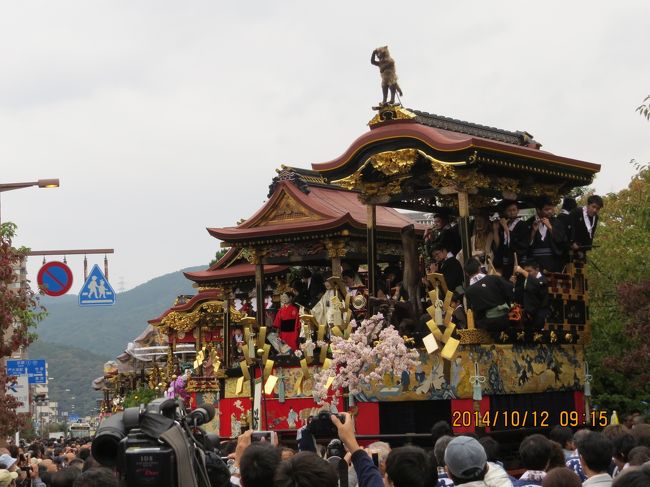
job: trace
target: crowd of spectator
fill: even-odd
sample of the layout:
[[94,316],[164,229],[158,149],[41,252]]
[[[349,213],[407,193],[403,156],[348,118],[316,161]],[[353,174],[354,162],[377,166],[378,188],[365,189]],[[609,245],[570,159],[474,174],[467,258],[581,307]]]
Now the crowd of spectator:
[[66,442],[62,438],[57,440],[36,441],[30,444],[10,444],[4,448],[0,448],[0,487],[118,487],[118,482],[113,471],[103,467],[92,457],[90,440],[70,440]]
[[[627,487],[650,486],[650,425],[640,422],[631,428],[621,425],[611,425],[601,432],[584,429],[573,432],[570,428],[556,427],[548,435],[534,434],[524,438],[519,447],[518,455],[519,467],[514,478],[504,468],[498,442],[490,436],[478,438],[473,434],[454,436],[448,424],[441,422],[433,428],[434,449],[429,452],[419,447],[410,445],[392,449],[384,442],[375,442],[363,448],[355,437],[352,418],[347,414],[343,423],[335,416],[331,417],[345,448],[343,458],[349,468],[346,480],[349,487],[448,487],[452,486],[475,487]],[[305,451],[282,458],[281,450],[269,444],[250,444],[250,432],[239,438],[235,455],[235,466],[230,482],[245,487],[267,486],[286,487],[334,487],[338,485],[341,474],[328,457],[329,446],[323,458],[313,451]]]
[[[520,441],[515,469],[505,470],[500,446],[494,437],[469,434],[455,436],[448,423],[441,421],[432,428],[432,448],[428,450],[412,445],[391,448],[388,443],[378,441],[362,446],[355,435],[353,417],[344,412],[343,416],[332,415],[331,419],[339,436],[322,449],[307,430],[301,430],[298,451],[274,442],[254,441],[253,431],[244,432],[236,441],[223,443],[221,453],[226,461],[210,475],[211,486],[219,487],[393,487],[650,487],[650,426],[640,416],[628,424],[609,425],[602,432],[556,426],[549,435],[533,434]],[[0,487],[101,487],[118,486],[117,472],[99,465],[92,455],[90,443],[84,441],[36,442],[23,446],[11,445],[0,450]]]

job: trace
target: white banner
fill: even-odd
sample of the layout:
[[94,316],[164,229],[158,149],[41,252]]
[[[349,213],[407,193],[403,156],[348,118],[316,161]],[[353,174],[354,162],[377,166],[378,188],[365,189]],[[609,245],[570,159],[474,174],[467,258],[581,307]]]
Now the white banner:
[[23,404],[16,409],[17,413],[30,413],[29,394],[29,383],[28,374],[15,376],[14,380],[7,383],[7,394],[14,396],[19,401]]
[[254,392],[253,415],[253,430],[259,431],[262,429],[261,422],[261,404],[263,391],[262,390],[262,378],[255,379]]

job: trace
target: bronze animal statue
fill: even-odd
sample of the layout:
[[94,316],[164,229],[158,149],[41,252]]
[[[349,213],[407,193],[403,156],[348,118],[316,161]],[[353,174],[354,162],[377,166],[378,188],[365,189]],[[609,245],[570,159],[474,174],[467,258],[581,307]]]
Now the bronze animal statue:
[[383,100],[380,105],[383,106],[387,104],[388,90],[390,89],[391,95],[390,104],[395,105],[395,96],[397,92],[401,96],[404,96],[398,83],[394,59],[391,57],[387,46],[376,48],[372,53],[371,60],[371,64],[378,66],[380,71]]

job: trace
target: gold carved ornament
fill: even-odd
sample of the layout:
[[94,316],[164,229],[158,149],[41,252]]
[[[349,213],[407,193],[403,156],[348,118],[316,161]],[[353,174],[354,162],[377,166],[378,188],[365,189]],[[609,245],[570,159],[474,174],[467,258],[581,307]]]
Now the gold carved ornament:
[[346,256],[347,252],[346,242],[342,240],[336,240],[327,239],[325,242],[325,246],[327,250],[329,258],[344,257]]
[[279,224],[292,221],[316,220],[320,218],[290,195],[285,192],[283,192],[272,206],[255,226],[262,226]]
[[408,174],[417,160],[419,150],[408,148],[378,153],[370,157],[368,160],[374,169],[389,177]]
[[505,177],[494,177],[491,183],[492,187],[498,190],[503,194],[506,193],[510,193],[515,196],[519,193],[520,189],[519,181],[517,179]]
[[231,305],[229,309],[230,318],[230,322],[234,323],[238,323],[242,321],[243,319],[247,317],[247,314],[243,312],[238,311],[235,307]]
[[560,198],[560,193],[562,190],[561,186],[556,184],[538,184],[540,183],[522,188],[522,193],[531,196],[548,196],[551,200],[558,201]]
[[392,106],[381,109],[368,123],[368,126],[373,127],[381,124],[388,121],[401,120],[412,120],[416,118],[416,115],[408,110],[400,106]]
[[188,332],[194,329],[199,323],[202,314],[207,313],[223,313],[223,301],[212,301],[214,302],[203,303],[199,309],[189,312],[177,311],[173,311],[166,316],[161,320],[161,324],[169,330],[170,329],[179,332]]
[[[332,181],[333,184],[340,186],[345,189],[350,190],[359,189],[361,185],[362,174],[359,170],[344,178],[337,180]],[[360,168],[361,170],[365,165]]]
[[363,184],[362,188],[363,195],[364,197],[383,196],[389,196],[401,193],[401,183],[407,177],[400,177],[400,178],[387,182],[375,182]]
[[[420,156],[429,162],[432,170],[431,179],[431,186],[438,187],[455,186],[457,181],[457,174],[453,167],[467,165],[468,161],[448,162],[437,159],[418,149],[408,148],[392,151],[386,151],[373,155],[352,174],[346,177],[332,182],[349,190],[360,190],[365,197],[374,196],[389,196],[401,192],[401,184],[410,177],[410,172]],[[363,171],[370,164],[375,170],[392,179],[391,180],[378,182],[363,182]]]

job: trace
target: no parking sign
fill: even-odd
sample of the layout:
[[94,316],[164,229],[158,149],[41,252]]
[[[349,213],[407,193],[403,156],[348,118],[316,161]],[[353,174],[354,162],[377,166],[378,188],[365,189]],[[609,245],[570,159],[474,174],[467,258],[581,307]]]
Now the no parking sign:
[[42,266],[37,275],[37,280],[39,287],[46,295],[53,296],[60,296],[68,292],[72,286],[73,278],[70,268],[64,263],[56,261],[51,261]]

